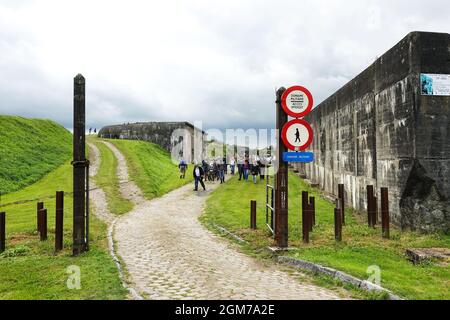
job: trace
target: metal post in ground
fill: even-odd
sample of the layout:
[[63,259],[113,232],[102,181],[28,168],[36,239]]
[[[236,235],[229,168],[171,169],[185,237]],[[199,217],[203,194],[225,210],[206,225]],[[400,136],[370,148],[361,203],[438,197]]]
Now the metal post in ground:
[[374,197],[374,187],[373,185],[369,185],[365,188],[367,188],[367,209],[368,225],[369,227],[373,227],[374,226],[373,219],[373,211],[375,210]]
[[388,239],[390,238],[390,222],[389,209],[389,205],[388,188],[381,188],[381,212],[382,230],[382,234],[383,238]]
[[308,243],[309,243],[309,225],[308,221],[309,209],[308,203],[309,197],[308,192],[304,191],[302,193],[302,234],[303,242]]
[[0,253],[4,252],[6,248],[6,213],[4,212],[0,212]]
[[342,242],[342,218],[341,209],[339,208],[335,208],[334,211],[335,232],[335,240],[340,242],[341,240]]
[[40,240],[42,241],[46,241],[48,237],[47,234],[47,209],[41,209],[39,212],[40,225],[41,229],[40,234]]
[[250,225],[252,230],[256,230],[257,229],[256,216],[256,212],[257,202],[254,200],[251,201],[250,219]]
[[77,255],[86,251],[86,241],[85,237],[86,219],[85,213],[86,205],[85,201],[86,179],[85,173],[86,175],[85,138],[85,78],[79,73],[74,79],[74,117],[73,124],[74,128],[73,137],[73,219],[73,255]]
[[56,207],[55,228],[55,251],[57,252],[63,250],[63,227],[64,205],[64,192],[60,191],[56,193]]
[[311,231],[313,231],[313,227],[317,226],[316,225],[316,221],[315,206],[315,197],[310,197],[310,206],[312,215],[311,220]]
[[39,211],[44,208],[44,203],[42,202],[38,202],[37,205],[36,215],[37,219],[37,232],[41,232],[41,229],[39,215]]
[[340,205],[342,217],[342,224],[345,225],[345,201],[344,196],[345,194],[344,189],[345,191],[344,184],[339,184],[338,187],[338,198],[340,199],[341,203]]
[[277,147],[276,156],[278,163],[278,170],[276,171],[275,188],[275,237],[276,245],[280,248],[288,248],[288,164],[282,160],[283,158],[283,153],[287,151],[287,149],[282,141],[281,134],[283,128],[288,121],[288,117],[282,107],[282,96],[286,89],[281,87],[276,93],[276,118],[277,140]]

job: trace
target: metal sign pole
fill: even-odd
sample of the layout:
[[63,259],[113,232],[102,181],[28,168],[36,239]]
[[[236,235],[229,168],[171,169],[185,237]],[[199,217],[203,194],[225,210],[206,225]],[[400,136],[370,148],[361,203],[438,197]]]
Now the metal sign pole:
[[287,151],[281,137],[281,132],[286,123],[287,123],[288,117],[284,111],[282,105],[282,96],[286,89],[281,87],[276,94],[276,127],[278,134],[276,156],[278,164],[278,169],[276,174],[275,189],[275,237],[276,245],[280,248],[288,248],[288,167],[287,163],[283,161],[283,153]]

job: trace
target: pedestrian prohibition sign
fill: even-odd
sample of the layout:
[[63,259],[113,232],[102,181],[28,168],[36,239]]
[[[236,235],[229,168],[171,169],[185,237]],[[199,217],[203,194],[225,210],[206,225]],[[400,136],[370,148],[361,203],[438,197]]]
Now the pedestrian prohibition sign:
[[313,140],[313,131],[309,123],[304,120],[300,119],[296,119],[287,123],[283,128],[281,137],[286,147],[291,150],[296,151],[303,151],[307,149],[311,144]]

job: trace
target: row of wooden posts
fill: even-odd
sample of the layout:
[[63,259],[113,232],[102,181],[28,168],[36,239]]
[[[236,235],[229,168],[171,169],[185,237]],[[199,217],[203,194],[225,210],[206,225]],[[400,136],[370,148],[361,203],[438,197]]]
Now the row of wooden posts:
[[[304,243],[309,243],[310,239],[310,234],[316,225],[315,197],[310,197],[307,191],[302,191],[302,237]],[[345,188],[344,184],[338,184],[338,197],[336,200],[336,207],[334,210],[334,226],[335,240],[339,242],[342,241],[342,227],[345,226]],[[382,237],[388,239],[390,238],[390,222],[389,209],[388,188],[381,188],[380,192],[381,196],[381,211],[382,233]],[[367,202],[368,226],[372,228],[376,227],[377,221],[378,205],[377,198],[374,194],[374,186],[370,185],[367,188]],[[257,230],[256,213],[257,202],[252,199],[250,207],[250,229]]]
[[[64,208],[64,192],[58,191],[56,194],[55,226],[55,251],[58,252],[63,250],[63,234],[64,230],[63,226]],[[48,238],[48,226],[47,209],[44,208],[44,202],[37,202],[37,230],[39,234],[41,241],[46,241]],[[6,213],[1,211],[0,216],[0,253],[6,250]]]

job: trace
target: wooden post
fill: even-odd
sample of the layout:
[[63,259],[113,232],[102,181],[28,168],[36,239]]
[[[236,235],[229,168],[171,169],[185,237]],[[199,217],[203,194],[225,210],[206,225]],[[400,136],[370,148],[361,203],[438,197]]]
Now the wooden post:
[[86,251],[85,228],[86,228],[85,213],[85,195],[86,171],[85,167],[86,163],[85,152],[85,78],[79,73],[74,79],[74,121],[73,144],[73,229],[73,255],[77,255]]
[[390,238],[390,222],[389,209],[389,205],[388,188],[381,188],[381,212],[382,230],[382,234],[383,238],[388,239]]
[[372,212],[372,222],[374,228],[377,225],[378,221],[378,197],[374,196],[373,200],[374,206],[374,210]]
[[339,208],[335,208],[334,211],[335,230],[335,240],[340,242],[341,240],[342,242],[342,218],[341,209]]
[[374,197],[374,187],[371,185],[369,185],[365,188],[367,188],[367,209],[368,225],[369,227],[373,227],[374,226],[373,219],[373,211],[375,210]]
[[311,227],[311,231],[313,231],[313,227],[317,226],[316,225],[316,221],[315,206],[315,197],[310,197],[310,206],[312,215]]
[[283,153],[287,151],[281,138],[282,129],[287,122],[288,117],[282,108],[281,101],[282,96],[286,89],[281,87],[276,94],[276,128],[278,133],[276,157],[278,162],[278,169],[276,173],[275,190],[275,237],[276,245],[280,248],[288,248],[288,165],[283,160]]
[[40,227],[41,227],[40,234],[40,239],[41,241],[45,241],[48,239],[47,232],[47,209],[42,209],[39,211]]
[[63,250],[63,227],[64,205],[64,192],[61,191],[56,193],[56,208],[55,229],[55,251],[57,252]]
[[310,212],[309,205],[309,199],[308,192],[304,191],[302,193],[302,234],[303,242],[305,243],[309,243],[309,234],[310,230],[309,215],[310,215],[309,210]]
[[44,209],[44,203],[42,202],[38,202],[37,205],[36,218],[37,216],[37,230],[40,234],[41,230],[39,215],[39,211],[42,209]]
[[254,230],[258,229],[257,228],[256,217],[256,212],[257,202],[254,200],[252,200],[251,203],[250,220],[251,229]]
[[338,187],[338,198],[339,198],[341,202],[340,206],[342,217],[342,224],[345,225],[345,197],[344,199],[345,194],[344,189],[345,191],[344,184],[339,184]]
[[0,253],[4,252],[6,248],[6,213],[4,212],[0,212]]

